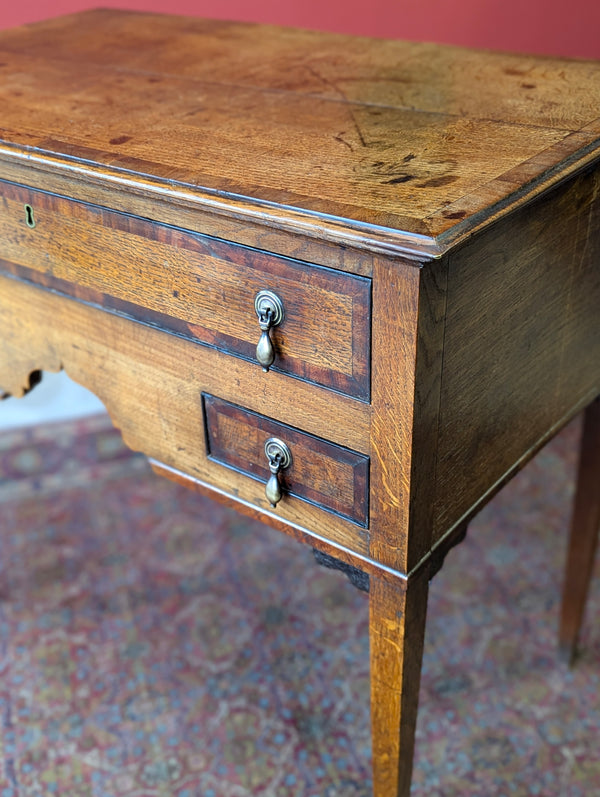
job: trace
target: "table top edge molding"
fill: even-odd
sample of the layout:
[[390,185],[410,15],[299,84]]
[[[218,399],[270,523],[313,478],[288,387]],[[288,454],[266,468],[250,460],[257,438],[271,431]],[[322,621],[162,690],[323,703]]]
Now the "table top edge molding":
[[419,265],[443,256],[445,248],[439,246],[433,237],[363,222],[250,197],[223,193],[197,186],[193,186],[65,156],[61,157],[32,148],[22,147],[0,140],[0,178],[56,193],[60,191],[47,188],[47,179],[58,178],[68,181],[70,197],[84,201],[91,185],[134,194],[154,202],[154,209],[162,201],[223,216],[243,222],[252,222],[284,232],[334,243],[378,255],[401,258]]
[[[229,194],[101,164],[21,146],[0,140],[0,178],[19,183],[24,180],[30,186],[53,193],[61,193],[51,178],[56,178],[69,186],[68,196],[85,201],[91,184],[122,194],[136,195],[153,203],[153,209],[159,207],[161,201],[194,210],[201,210],[240,222],[250,222],[282,232],[294,234],[319,241],[326,241],[375,255],[401,259],[418,267],[438,259],[479,232],[600,160],[600,136],[573,154],[554,164],[544,172],[507,195],[495,199],[489,204],[436,236],[430,236],[268,201],[253,197]],[[503,175],[489,185],[501,182]]]

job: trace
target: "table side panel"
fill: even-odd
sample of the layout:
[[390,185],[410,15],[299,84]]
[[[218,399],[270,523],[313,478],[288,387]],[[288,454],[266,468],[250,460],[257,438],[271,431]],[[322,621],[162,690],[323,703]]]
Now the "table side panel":
[[439,538],[475,507],[512,471],[528,459],[528,454],[600,390],[600,167],[589,169],[493,226],[450,255],[447,316],[442,381],[434,540]]

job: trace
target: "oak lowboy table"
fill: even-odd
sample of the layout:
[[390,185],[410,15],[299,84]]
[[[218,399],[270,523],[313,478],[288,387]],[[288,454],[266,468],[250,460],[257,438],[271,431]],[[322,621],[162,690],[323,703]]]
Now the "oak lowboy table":
[[376,797],[408,795],[429,580],[474,513],[569,419],[587,407],[560,638],[567,656],[573,652],[589,582],[600,513],[600,146],[600,65],[175,17],[97,10],[0,33],[0,392],[20,397],[35,384],[42,369],[66,371],[102,399],[128,445],[147,454],[157,471],[227,501],[352,568],[355,582],[369,587],[374,791]]

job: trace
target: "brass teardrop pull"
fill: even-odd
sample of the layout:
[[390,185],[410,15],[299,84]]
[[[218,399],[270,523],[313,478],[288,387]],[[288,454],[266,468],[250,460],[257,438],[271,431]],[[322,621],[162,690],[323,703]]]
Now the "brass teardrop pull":
[[256,356],[258,361],[262,366],[266,373],[275,360],[275,350],[269,333],[272,328],[279,325],[284,320],[284,310],[282,300],[274,293],[267,290],[262,290],[255,296],[255,310],[258,318],[261,334],[259,341],[256,348]]
[[290,450],[284,442],[277,438],[269,438],[265,444],[265,453],[267,457],[269,465],[270,475],[265,488],[266,496],[272,508],[275,508],[277,504],[281,499],[283,494],[279,478],[280,472],[290,466],[292,462],[292,458]]

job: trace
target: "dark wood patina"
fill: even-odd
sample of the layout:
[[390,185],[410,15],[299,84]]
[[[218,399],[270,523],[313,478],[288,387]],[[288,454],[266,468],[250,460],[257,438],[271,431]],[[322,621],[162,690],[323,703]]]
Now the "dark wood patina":
[[[588,404],[560,641],[571,657],[580,627],[598,530],[598,398],[600,388],[600,64],[479,52],[435,45],[370,40],[269,27],[96,9],[0,34],[0,395],[24,395],[42,370],[64,370],[102,399],[128,445],[150,457],[156,471],[256,516],[369,578],[374,796],[406,797],[409,792],[429,578],[480,507],[571,418]],[[274,469],[280,493],[273,509],[265,493],[267,437],[288,435],[292,465]],[[280,324],[261,330],[254,304],[260,290],[281,296],[285,312]],[[266,372],[255,359],[261,332],[270,336],[274,359]]]

